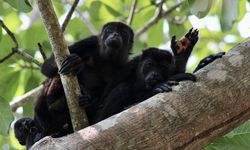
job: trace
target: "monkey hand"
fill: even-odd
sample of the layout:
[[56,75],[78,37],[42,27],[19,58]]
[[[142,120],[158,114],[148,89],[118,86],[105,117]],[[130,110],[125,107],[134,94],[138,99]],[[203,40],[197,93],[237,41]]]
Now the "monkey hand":
[[81,94],[80,98],[79,99],[79,106],[86,107],[90,105],[91,98],[90,95],[86,94]]
[[183,57],[184,56],[189,57],[189,56],[191,53],[193,49],[193,48],[197,42],[198,40],[198,36],[199,32],[198,29],[193,30],[193,28],[191,28],[187,34],[182,38],[178,41],[176,40],[176,36],[173,36],[171,42],[171,48],[175,56],[179,56]]
[[224,54],[225,56],[225,52],[218,52],[220,53],[210,55],[201,60],[200,62],[193,72],[195,72],[204,67],[215,60],[222,57]]
[[162,83],[161,83],[155,86],[154,90],[153,88],[153,93],[155,94],[159,93],[172,91],[172,86],[180,84],[176,81],[167,81]]
[[72,54],[70,55],[65,59],[62,61],[60,70],[58,72],[61,74],[65,75],[71,73],[74,75],[75,75],[80,72],[81,68],[83,68],[83,62],[81,58],[77,55],[76,54]]

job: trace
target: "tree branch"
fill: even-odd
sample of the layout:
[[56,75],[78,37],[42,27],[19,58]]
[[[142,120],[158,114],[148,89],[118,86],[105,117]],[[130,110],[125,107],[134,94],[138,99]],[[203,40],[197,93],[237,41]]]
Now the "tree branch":
[[[52,4],[51,0],[37,0],[38,8],[39,8],[42,19],[47,31],[49,38],[56,60],[56,62],[58,67],[60,69],[62,60],[63,60],[70,54],[64,38],[54,10]],[[80,95],[80,89],[76,76],[74,76],[70,74],[71,75],[60,75],[61,79],[64,89],[64,90],[68,105],[72,123],[74,130],[76,131],[83,128],[87,126],[88,124],[87,118],[85,112],[82,108],[79,107],[78,103]]]
[[99,33],[98,32],[94,26],[88,19],[84,17],[82,13],[78,10],[75,11],[78,13],[78,14],[80,18],[87,27],[91,33],[95,35]]
[[15,36],[8,28],[0,18],[0,24],[6,32],[11,38],[15,45],[15,47],[13,47],[11,52],[1,59],[0,58],[0,63],[4,62],[6,60],[12,56],[16,53],[20,55],[26,59],[27,60],[34,63],[40,67],[41,67],[41,63],[35,59],[30,55],[24,52],[20,49],[19,50],[19,46]]
[[178,150],[201,149],[210,143],[216,138],[224,135],[250,118],[250,103],[249,99],[250,83],[250,39],[246,42],[239,44],[235,47],[222,58],[215,61],[201,70],[197,71],[198,80],[196,83],[190,82],[181,82],[179,86],[174,87],[172,92],[159,94],[129,109],[87,128],[67,136],[60,138],[55,138],[47,137],[36,143],[31,150],[40,149],[38,150],[55,149],[84,149],[88,150],[93,149],[160,149]]
[[14,51],[21,56],[26,60],[35,64],[40,67],[41,67],[42,63],[41,63],[35,59],[30,55],[27,53],[22,50],[24,49],[20,49],[20,48]]
[[22,106],[26,103],[32,101],[38,97],[39,93],[41,93],[42,89],[43,89],[43,85],[41,85],[39,86],[23,95],[24,96],[21,96],[14,100],[10,102],[10,107],[11,105],[12,112],[15,112],[17,108]]
[[38,44],[39,50],[43,58],[44,61],[45,59],[46,61],[47,57],[43,48],[41,44],[39,42]]
[[134,0],[132,5],[131,8],[130,12],[127,23],[129,25],[131,25],[135,11],[137,3],[137,0]]
[[62,32],[64,32],[66,28],[67,24],[68,26],[68,22],[69,22],[71,17],[77,6],[79,2],[79,0],[75,0],[73,4],[66,17],[62,25]]
[[159,6],[158,12],[157,15],[156,15],[150,19],[148,23],[146,23],[146,25],[139,29],[135,32],[135,37],[137,37],[141,35],[142,33],[146,32],[149,28],[155,24],[161,19],[165,16],[169,14],[173,11],[178,7],[182,5],[185,2],[183,1],[182,1],[178,3],[173,6],[167,10],[166,11],[162,11],[162,4],[160,5]]

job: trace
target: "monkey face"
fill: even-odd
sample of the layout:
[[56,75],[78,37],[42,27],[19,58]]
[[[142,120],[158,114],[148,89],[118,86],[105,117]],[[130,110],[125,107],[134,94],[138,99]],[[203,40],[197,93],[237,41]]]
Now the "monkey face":
[[21,145],[25,145],[26,143],[27,136],[29,135],[31,126],[34,126],[34,120],[30,118],[22,118],[15,122],[14,127],[14,132],[16,137]]
[[111,32],[108,28],[107,31],[106,35],[105,33],[106,39],[104,41],[105,47],[107,47],[109,49],[121,49],[119,48],[123,47],[123,41],[121,35],[119,33],[112,31]]
[[106,24],[105,24],[102,30],[101,35],[101,44],[104,48],[105,50],[109,50],[105,52],[108,53],[112,53],[116,51],[122,50],[127,52],[127,53],[131,50],[133,43],[133,39],[134,35],[132,29],[128,26],[127,25],[120,22],[111,22]]
[[174,71],[174,64],[171,53],[165,50],[161,50],[157,48],[149,48],[145,50],[144,50],[139,64],[137,70],[137,76],[138,80],[142,82],[148,90],[149,89],[153,88],[156,85],[163,82],[168,79],[168,78]]
[[152,59],[148,58],[146,59],[145,59],[139,64],[137,72],[137,76],[141,82],[145,85],[146,89],[150,89],[151,88],[157,84],[162,82],[163,80],[164,79],[162,70],[158,67],[158,63]]

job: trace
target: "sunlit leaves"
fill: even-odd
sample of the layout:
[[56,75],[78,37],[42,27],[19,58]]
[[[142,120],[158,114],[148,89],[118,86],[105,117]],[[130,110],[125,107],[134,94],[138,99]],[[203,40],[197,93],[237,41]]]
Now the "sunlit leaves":
[[239,5],[238,0],[223,0],[221,16],[221,26],[223,31],[227,31],[230,30],[233,25],[233,24],[236,20],[238,16],[238,9]]
[[148,31],[148,45],[152,46],[156,46],[156,47],[163,43],[164,42],[163,37],[163,20],[162,20],[159,22]]
[[0,123],[1,121],[0,126],[0,134],[3,135],[7,135],[9,130],[10,124],[13,120],[14,118],[11,111],[9,104],[4,98],[0,96]]
[[20,11],[25,12],[30,12],[32,9],[32,7],[28,0],[3,0],[12,6],[13,7]]
[[201,18],[205,17],[208,13],[211,7],[213,1],[211,0],[188,0],[188,2],[190,6],[190,12],[195,15],[199,18]]
[[205,149],[206,150],[249,150],[250,148],[250,144],[249,146],[250,140],[250,121],[248,121],[242,125],[238,128],[234,130],[228,134],[224,137],[216,140]]
[[0,41],[2,38],[2,27],[0,25]]

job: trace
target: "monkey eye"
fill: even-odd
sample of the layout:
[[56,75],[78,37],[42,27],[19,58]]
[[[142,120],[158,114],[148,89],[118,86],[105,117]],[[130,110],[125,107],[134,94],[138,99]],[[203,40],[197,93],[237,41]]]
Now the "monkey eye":
[[30,133],[34,133],[37,132],[37,128],[35,127],[31,127],[30,129]]
[[112,30],[108,28],[108,29],[105,30],[106,33],[111,33],[112,31]]
[[122,30],[121,33],[123,36],[127,36],[127,31]]

